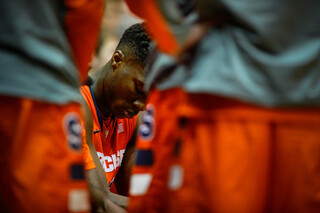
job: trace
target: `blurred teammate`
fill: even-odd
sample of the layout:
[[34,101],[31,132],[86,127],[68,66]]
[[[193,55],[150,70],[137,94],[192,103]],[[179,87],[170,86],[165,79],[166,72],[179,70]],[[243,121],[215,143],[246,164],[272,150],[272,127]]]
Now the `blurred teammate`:
[[[213,1],[203,0],[193,1],[136,1],[126,0],[133,12],[147,20],[151,35],[156,39],[160,50],[170,54],[155,53],[152,67],[147,76],[145,86],[149,89],[147,113],[143,116],[137,144],[138,154],[131,181],[129,212],[320,212],[320,153],[320,88],[319,84],[320,76],[320,25],[319,21],[320,2],[311,0],[279,1],[231,1],[227,0]],[[190,24],[190,20],[198,15],[196,24]],[[197,13],[188,10],[196,6]]]
[[14,2],[1,1],[0,6],[1,17],[0,24],[0,63],[1,67],[0,78],[0,109],[2,114],[0,120],[0,212],[88,212],[90,208],[89,197],[83,171],[83,157],[81,151],[81,121],[83,117],[80,109],[81,95],[79,91],[80,79],[84,80],[87,75],[87,67],[95,47],[104,6],[103,1],[99,0],[89,1],[36,1],[18,0]]
[[[93,82],[92,86],[83,86],[81,89],[82,94],[87,103],[86,111],[90,118],[87,125],[86,129],[88,144],[85,148],[85,165],[90,181],[91,186],[95,184],[96,202],[104,203],[105,196],[100,193],[105,191],[104,187],[108,187],[103,182],[108,183],[110,188],[114,182],[117,193],[127,195],[130,171],[130,157],[133,151],[135,137],[135,130],[137,122],[137,114],[141,111],[145,109],[145,101],[146,95],[143,89],[144,83],[145,64],[149,51],[150,40],[144,29],[143,24],[135,24],[125,30],[116,49],[108,63],[99,71],[93,77]],[[99,176],[101,164],[107,180],[103,179]],[[119,205],[124,206],[127,204],[122,201],[114,201]],[[100,162],[95,162],[94,157],[98,156]],[[127,160],[123,162],[124,155]],[[111,204],[115,209],[117,207]]]

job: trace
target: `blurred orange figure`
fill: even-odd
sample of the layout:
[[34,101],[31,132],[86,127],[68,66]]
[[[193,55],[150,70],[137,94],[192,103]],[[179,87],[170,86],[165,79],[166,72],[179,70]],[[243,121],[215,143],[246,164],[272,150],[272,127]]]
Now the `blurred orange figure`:
[[[157,46],[151,57],[145,88],[149,93],[147,102],[151,112],[145,114],[137,143],[137,158],[131,180],[129,212],[320,212],[320,176],[319,172],[320,160],[320,131],[320,88],[317,83],[320,79],[320,42],[319,10],[320,4],[313,1],[294,1],[289,4],[285,1],[244,1],[238,2],[226,0],[216,1],[203,0],[187,1],[136,1],[126,0],[131,11],[146,20]],[[301,12],[299,18],[291,12],[297,10]]]
[[83,171],[83,158],[81,150],[82,140],[82,122],[83,118],[80,104],[82,100],[79,90],[80,83],[87,77],[87,66],[95,49],[97,39],[104,7],[103,1],[99,0],[89,1],[40,1],[32,2],[24,0],[19,0],[14,3],[4,1],[0,3],[0,8],[2,16],[0,23],[1,34],[0,39],[0,63],[3,70],[0,74],[0,109],[3,114],[0,120],[0,167],[1,171],[0,184],[0,212],[89,212],[91,208],[87,186]]

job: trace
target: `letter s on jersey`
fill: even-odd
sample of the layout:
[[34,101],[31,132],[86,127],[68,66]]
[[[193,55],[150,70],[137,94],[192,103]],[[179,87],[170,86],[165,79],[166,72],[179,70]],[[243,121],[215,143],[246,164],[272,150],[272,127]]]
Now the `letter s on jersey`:
[[148,103],[146,111],[143,113],[142,117],[142,121],[138,129],[138,136],[145,141],[150,140],[154,137],[155,125],[155,120],[154,118],[155,114],[155,110],[153,105]]
[[81,121],[81,120],[78,114],[73,112],[70,112],[65,115],[63,119],[63,126],[66,138],[67,143],[69,147],[72,151],[80,152],[81,150],[82,141],[83,127]]

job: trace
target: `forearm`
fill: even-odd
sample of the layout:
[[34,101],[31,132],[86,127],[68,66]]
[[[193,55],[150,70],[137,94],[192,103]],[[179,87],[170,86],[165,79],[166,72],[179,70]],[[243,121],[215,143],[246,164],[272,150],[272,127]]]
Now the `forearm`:
[[95,212],[106,212],[104,206],[105,198],[109,197],[108,196],[106,190],[105,191],[100,181],[99,180],[98,175],[96,169],[86,170],[86,177],[89,185],[90,195],[91,193],[92,207],[92,211]]
[[86,0],[80,1],[68,0],[64,0],[64,4],[66,12],[64,23],[66,31],[67,36],[70,44],[77,67],[81,75],[82,82],[86,79],[88,71],[88,65],[96,48],[98,41],[98,37],[100,30],[101,23],[104,10],[105,1],[101,0]]
[[110,192],[109,195],[109,199],[114,203],[119,206],[123,208],[127,208],[128,202],[129,202],[129,198],[128,197],[117,194]]
[[105,199],[104,203],[104,207],[106,211],[106,212],[111,213],[125,213],[126,211],[126,210],[122,208],[109,199]]
[[127,212],[122,208],[126,208],[128,203],[128,197],[127,197],[112,193],[107,194],[106,190],[104,190],[104,188],[99,180],[98,176],[97,171],[96,169],[86,170],[86,174],[89,185],[92,200],[93,212],[105,212],[116,213]]

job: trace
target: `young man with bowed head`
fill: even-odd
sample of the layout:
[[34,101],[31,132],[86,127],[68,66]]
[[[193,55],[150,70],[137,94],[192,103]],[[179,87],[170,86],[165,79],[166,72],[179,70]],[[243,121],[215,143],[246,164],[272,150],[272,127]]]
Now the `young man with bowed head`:
[[143,89],[145,68],[146,60],[149,52],[150,38],[146,33],[143,24],[135,24],[126,29],[119,43],[109,62],[91,77],[93,81],[92,85],[86,85],[81,87],[81,92],[86,102],[85,111],[88,118],[86,126],[86,136],[87,144],[84,148],[85,156],[85,167],[93,193],[96,195],[95,200],[99,205],[106,209],[110,208],[116,211],[121,210],[115,203],[125,208],[128,199],[108,192],[110,186],[112,191],[123,195],[127,195],[129,176],[128,166],[133,149],[138,113],[145,109],[145,101],[146,95]]

